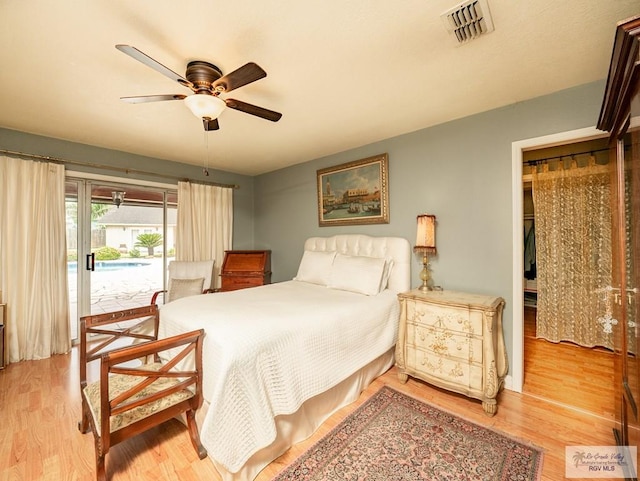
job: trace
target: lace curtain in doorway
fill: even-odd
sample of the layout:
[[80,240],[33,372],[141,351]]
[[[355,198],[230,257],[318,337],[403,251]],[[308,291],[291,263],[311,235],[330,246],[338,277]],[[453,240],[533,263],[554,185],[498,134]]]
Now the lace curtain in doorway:
[[611,285],[612,255],[611,238],[611,195],[609,171],[606,166],[595,165],[592,157],[587,166],[578,168],[574,161],[567,169],[562,165],[552,172],[545,163],[541,172],[533,172],[532,178],[536,234],[537,283],[537,311],[536,336],[553,342],[568,341],[587,347],[601,346],[613,349],[613,336],[610,331],[601,321],[610,308],[607,304],[607,296],[599,293],[602,288]]

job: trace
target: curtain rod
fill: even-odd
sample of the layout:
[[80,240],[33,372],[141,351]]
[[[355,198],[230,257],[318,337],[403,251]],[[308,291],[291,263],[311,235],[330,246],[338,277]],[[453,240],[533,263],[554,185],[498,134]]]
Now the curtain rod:
[[[568,153],[570,154],[558,155],[554,156],[545,158],[528,160],[523,162],[523,164],[528,165],[535,165],[547,162],[551,160],[560,160],[566,157],[570,157],[572,158],[579,155],[591,154],[592,155],[596,153],[603,152],[607,152],[611,150],[608,148],[603,148],[601,149],[587,150],[587,151]],[[625,150],[628,150],[628,146],[625,146]]]
[[67,160],[60,158],[8,150],[0,149],[0,154],[4,154],[30,158],[30,159],[46,161],[57,163],[99,168],[121,172],[128,174],[136,174],[149,175],[168,179],[209,185],[226,188],[238,189],[241,187],[236,184],[227,184],[214,182],[210,182],[177,177],[172,175],[156,173],[133,169],[100,164],[94,164],[86,162]]

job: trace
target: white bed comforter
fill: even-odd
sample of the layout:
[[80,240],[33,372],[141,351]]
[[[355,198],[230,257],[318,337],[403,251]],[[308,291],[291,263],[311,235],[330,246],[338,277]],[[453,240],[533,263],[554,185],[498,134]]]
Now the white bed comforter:
[[304,401],[330,388],[391,348],[396,343],[399,308],[396,293],[388,290],[376,296],[367,296],[296,281],[289,281],[249,289],[183,298],[162,306],[160,313],[160,337],[168,337],[182,332],[203,328],[206,332],[203,351],[203,393],[210,406],[200,431],[202,441],[210,456],[231,472],[237,472],[254,452],[272,443],[276,436],[274,416],[295,412]]

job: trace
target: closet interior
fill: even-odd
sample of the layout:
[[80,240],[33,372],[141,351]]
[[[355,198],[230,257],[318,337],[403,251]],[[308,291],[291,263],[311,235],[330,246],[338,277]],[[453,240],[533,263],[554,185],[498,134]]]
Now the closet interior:
[[[553,146],[523,152],[523,221],[524,237],[523,254],[524,258],[523,281],[525,350],[524,355],[524,392],[608,418],[614,417],[610,401],[611,395],[603,386],[610,385],[613,372],[613,355],[606,346],[606,334],[598,334],[602,327],[597,320],[604,308],[600,303],[585,311],[582,305],[573,309],[570,304],[567,310],[583,318],[587,327],[578,327],[575,332],[576,342],[569,339],[574,334],[548,325],[538,326],[539,307],[547,317],[545,325],[563,315],[561,310],[550,315],[544,312],[545,305],[539,306],[540,301],[560,305],[570,303],[571,291],[564,291],[559,287],[540,292],[540,252],[555,255],[555,246],[549,248],[549,242],[555,242],[554,234],[573,235],[587,247],[593,245],[590,230],[596,233],[598,220],[583,208],[601,201],[605,196],[592,182],[586,187],[591,193],[572,205],[561,199],[551,201],[551,209],[535,204],[534,175],[539,186],[556,173],[569,183],[589,169],[601,177],[601,184],[609,183],[608,163],[609,159],[608,138],[603,138]],[[564,284],[583,275],[577,259],[576,265],[551,283]],[[547,263],[546,276],[554,275],[548,268],[566,268],[572,261],[560,262],[558,257],[551,257],[555,263]],[[564,221],[555,214],[581,218],[577,224]],[[546,236],[544,245],[539,245],[536,237],[539,227]],[[596,331],[595,340],[582,341],[586,335],[583,331]],[[593,286],[585,287],[595,291],[606,279],[596,279]],[[608,258],[593,252],[601,264],[606,264]],[[584,396],[597,379],[598,390]],[[538,217],[541,213],[554,218],[550,220]],[[540,296],[559,296],[559,299],[545,299]],[[538,192],[538,201],[546,200]],[[602,211],[601,216],[606,217],[609,211]],[[570,232],[575,227],[578,232]]]

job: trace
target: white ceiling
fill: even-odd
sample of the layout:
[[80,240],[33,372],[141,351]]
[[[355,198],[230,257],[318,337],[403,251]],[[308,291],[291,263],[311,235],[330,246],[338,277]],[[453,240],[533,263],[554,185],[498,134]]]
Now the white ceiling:
[[[458,118],[593,81],[606,78],[616,22],[640,12],[639,0],[488,0],[496,31],[459,47],[446,30],[439,15],[457,4],[451,0],[256,0],[250,1],[176,0],[0,0],[0,127],[160,158],[250,175],[260,174]],[[204,133],[201,121],[192,115],[181,100],[127,105],[119,97],[192,92],[114,48],[119,43],[132,45],[182,76],[188,62],[196,59],[210,61],[226,74],[252,60],[265,69],[269,76],[225,95],[283,113],[277,124],[227,108],[219,119],[221,130]]]

